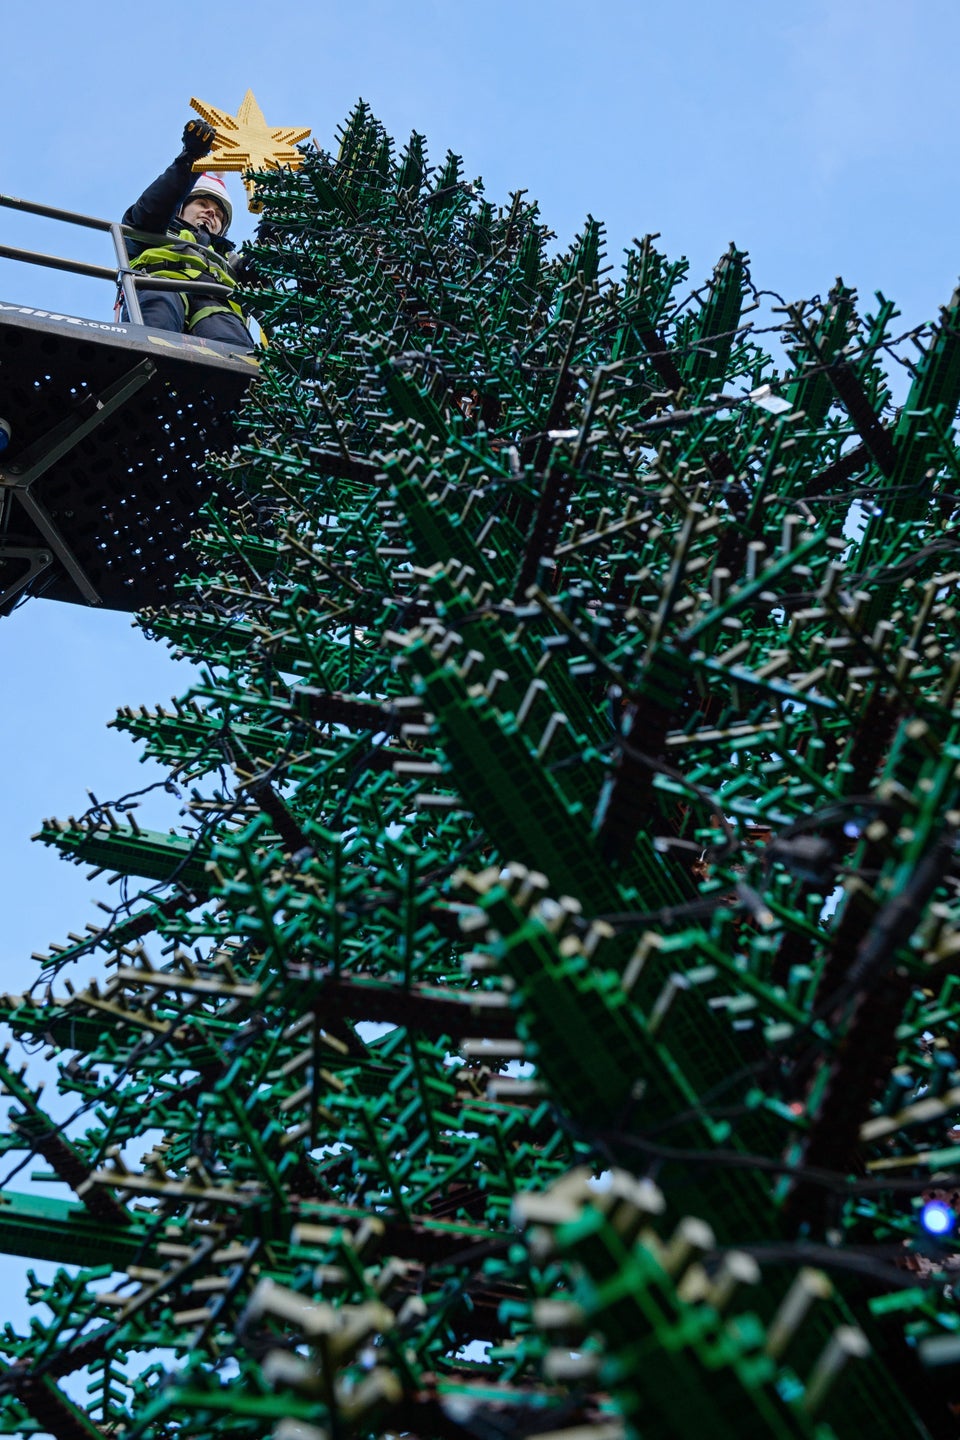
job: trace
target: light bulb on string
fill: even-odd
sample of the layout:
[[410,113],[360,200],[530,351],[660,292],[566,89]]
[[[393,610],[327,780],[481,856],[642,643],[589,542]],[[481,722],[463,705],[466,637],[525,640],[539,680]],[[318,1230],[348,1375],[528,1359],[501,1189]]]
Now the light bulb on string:
[[956,1216],[952,1208],[944,1202],[939,1200],[930,1200],[924,1204],[920,1217],[923,1228],[930,1234],[936,1236],[942,1236],[948,1234],[954,1227]]

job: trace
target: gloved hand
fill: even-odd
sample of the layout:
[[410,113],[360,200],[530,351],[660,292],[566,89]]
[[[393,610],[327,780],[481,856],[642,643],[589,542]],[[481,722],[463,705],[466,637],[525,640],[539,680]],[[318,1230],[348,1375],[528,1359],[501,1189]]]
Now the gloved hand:
[[255,284],[257,280],[255,265],[250,255],[244,251],[234,249],[225,257],[225,261],[235,280],[241,284]]
[[216,130],[202,119],[192,119],[185,125],[183,133],[183,150],[192,159],[198,159],[208,154],[213,147],[216,139]]

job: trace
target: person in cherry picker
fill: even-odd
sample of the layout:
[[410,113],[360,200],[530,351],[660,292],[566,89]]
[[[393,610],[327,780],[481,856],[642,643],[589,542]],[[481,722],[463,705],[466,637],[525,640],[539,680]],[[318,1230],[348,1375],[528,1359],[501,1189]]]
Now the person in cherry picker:
[[[132,269],[167,279],[210,280],[233,289],[243,261],[226,234],[232,219],[232,205],[224,182],[216,173],[195,174],[192,164],[210,152],[215,140],[215,129],[198,118],[185,124],[182,152],[124,213],[121,223],[141,231],[170,237],[164,244],[153,244],[127,239]],[[144,325],[229,343],[248,351],[255,348],[238,303],[229,296],[191,291],[137,287]]]

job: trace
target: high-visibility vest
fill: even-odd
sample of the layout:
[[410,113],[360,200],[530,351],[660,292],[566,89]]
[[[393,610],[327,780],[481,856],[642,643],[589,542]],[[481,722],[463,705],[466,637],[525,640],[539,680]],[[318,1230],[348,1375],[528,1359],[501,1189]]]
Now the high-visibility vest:
[[[223,260],[212,248],[198,244],[191,231],[184,229],[176,237],[172,236],[168,244],[146,249],[131,261],[131,268],[163,278],[197,281],[210,280],[233,289],[237,282]],[[196,293],[181,292],[180,297],[184,305],[187,331],[192,329],[203,319],[216,313],[231,313],[244,320],[240,306],[231,298],[198,297]]]

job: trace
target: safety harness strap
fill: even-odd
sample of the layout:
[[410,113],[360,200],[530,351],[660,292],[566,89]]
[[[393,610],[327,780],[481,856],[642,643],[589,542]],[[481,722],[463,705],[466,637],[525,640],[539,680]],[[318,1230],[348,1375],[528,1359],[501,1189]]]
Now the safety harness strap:
[[145,250],[131,261],[131,268],[166,278],[185,278],[193,280],[212,279],[217,283],[232,287],[236,284],[235,278],[215,253],[193,242],[188,231],[181,231],[179,239],[172,239],[167,245],[154,247]]

